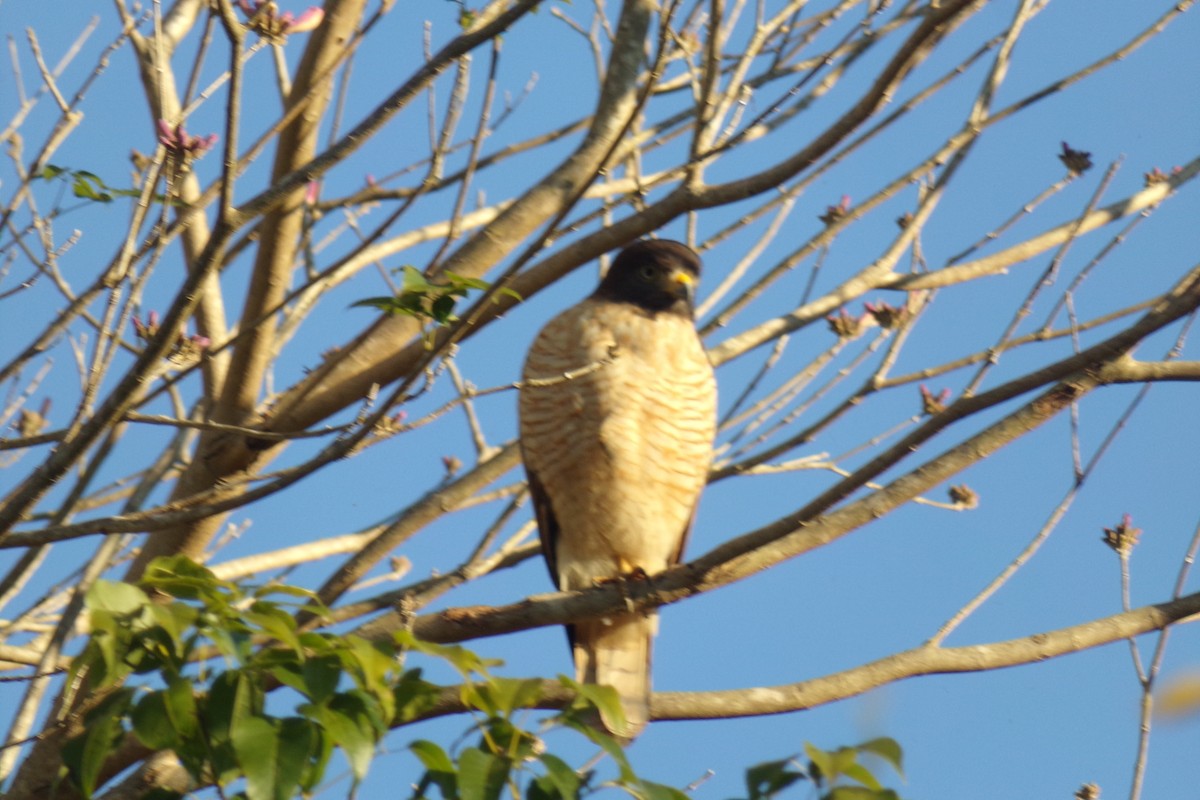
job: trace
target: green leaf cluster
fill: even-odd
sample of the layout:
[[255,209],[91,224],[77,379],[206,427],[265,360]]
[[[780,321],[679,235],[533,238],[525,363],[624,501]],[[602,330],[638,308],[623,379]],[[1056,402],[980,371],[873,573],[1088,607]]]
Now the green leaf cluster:
[[[173,751],[198,787],[217,783],[225,797],[247,800],[279,800],[312,794],[322,782],[335,749],[343,752],[356,784],[364,777],[385,733],[425,718],[453,697],[471,714],[471,729],[449,749],[421,738],[408,746],[424,770],[413,786],[412,800],[439,796],[445,800],[574,800],[614,787],[639,800],[688,800],[685,792],[641,778],[601,721],[622,722],[621,706],[614,689],[559,678],[574,699],[534,732],[527,727],[524,711],[542,702],[542,680],[505,678],[490,674],[499,661],[484,659],[464,647],[423,642],[402,630],[389,643],[301,628],[296,611],[319,615],[326,611],[310,591],[279,585],[241,587],[180,556],[153,561],[139,585],[98,580],[85,595],[92,638],[72,664],[70,682],[100,700],[87,713],[82,733],[67,741],[62,754],[67,778],[88,799],[101,787],[107,760],[131,738],[153,751]],[[891,739],[876,740],[827,752],[807,743],[808,766],[802,768],[796,757],[757,765],[746,771],[747,800],[767,800],[800,780],[811,780],[823,800],[898,800],[859,759],[866,755],[901,770],[901,748]],[[593,768],[576,768],[546,750],[543,733],[557,727],[583,736],[610,758],[616,774],[601,781]],[[421,669],[407,665],[414,655],[447,665],[462,679],[455,691],[425,681]],[[267,695],[281,686],[293,690],[291,706],[278,697],[267,708]]]
[[94,173],[84,170],[74,170],[69,168],[47,164],[37,176],[46,181],[61,180],[68,182],[75,197],[86,200],[103,203],[109,203],[116,197],[138,197],[141,192],[135,189],[123,189],[110,186]]
[[687,800],[687,795],[678,789],[649,781],[636,774],[619,742],[597,724],[603,710],[614,706],[620,714],[616,693],[609,687],[579,684],[563,676],[561,683],[577,691],[573,703],[545,723],[545,728],[564,728],[580,734],[607,754],[618,771],[614,777],[600,782],[594,769],[575,769],[559,757],[546,751],[542,737],[518,726],[513,715],[539,698],[542,682],[492,677],[485,682],[469,682],[462,690],[465,704],[479,713],[475,726],[478,735],[449,752],[430,740],[415,740],[409,748],[426,770],[415,785],[412,800],[439,796],[445,800],[498,800],[502,794],[519,800],[577,800],[605,789],[616,788],[639,800]]
[[832,751],[823,750],[810,743],[805,743],[804,749],[808,764],[802,764],[797,756],[761,763],[748,768],[745,774],[746,800],[768,800],[799,781],[810,780],[819,792],[820,800],[900,800],[895,790],[885,789],[870,767],[859,759],[865,755],[876,761],[882,760],[902,776],[902,752],[899,744],[890,738],[881,737],[853,746],[841,747]]
[[[71,682],[104,699],[88,712],[83,732],[69,741],[62,752],[68,779],[88,798],[100,788],[105,762],[129,736],[151,750],[172,750],[198,786],[217,783],[226,796],[257,800],[278,800],[312,793],[322,781],[334,750],[344,753],[356,783],[366,774],[380,741],[389,730],[422,719],[445,697],[445,690],[423,679],[421,669],[405,666],[415,653],[448,665],[461,677],[458,700],[472,713],[472,734],[449,754],[431,741],[415,741],[410,748],[425,767],[414,798],[436,789],[446,800],[493,800],[505,787],[532,800],[575,799],[592,790],[592,773],[581,773],[547,752],[541,737],[518,724],[517,713],[539,704],[542,680],[502,678],[489,673],[499,662],[485,659],[462,647],[423,642],[402,630],[389,643],[300,628],[296,611],[322,614],[325,610],[309,591],[278,585],[245,588],[217,578],[210,570],[180,556],[153,561],[139,585],[97,580],[85,597],[92,633],[84,652],[73,661]],[[564,678],[578,698],[549,724],[576,730],[611,754],[620,772],[613,784],[642,799],[684,800],[677,791],[638,778],[617,742],[594,727],[600,714],[621,714],[615,693],[608,687],[581,686]],[[298,700],[282,714],[277,701],[267,708],[266,697],[277,686],[293,689]]]
[[818,791],[821,800],[900,800],[895,790],[885,789],[868,764],[864,764],[859,758],[865,755],[876,761],[882,760],[902,776],[902,752],[899,744],[890,738],[881,737],[853,746],[841,747],[831,751],[824,750],[806,742],[804,748],[808,764],[802,764],[797,756],[761,763],[748,768],[745,774],[746,800],[768,800],[799,781],[810,780]]
[[[224,787],[242,779],[247,800],[278,800],[310,792],[321,782],[334,748],[344,751],[356,781],[364,777],[380,739],[398,721],[417,717],[432,704],[438,690],[415,669],[405,669],[399,648],[350,636],[301,630],[294,614],[301,607],[322,611],[309,591],[271,585],[248,589],[218,579],[211,571],[180,556],[153,562],[140,585],[99,581],[90,588],[85,601],[92,627],[91,640],[72,666],[72,680],[87,680],[88,690],[105,697],[88,715],[83,733],[69,741],[62,753],[70,780],[89,798],[96,789],[105,760],[130,734],[151,750],[172,750],[199,786],[212,781]],[[270,713],[265,702],[269,689],[280,686],[292,688],[300,697],[289,714]],[[153,674],[153,678],[135,689],[124,684],[129,676]]]
[[[409,265],[401,267],[402,284],[399,292],[393,296],[366,298],[353,303],[351,307],[373,307],[390,314],[407,315],[442,326],[458,321],[454,311],[459,300],[466,297],[473,290],[486,291],[491,285],[486,281],[461,275],[448,271],[443,273],[444,282],[433,283],[419,270]],[[497,292],[497,297],[502,294],[520,300],[520,296],[512,289],[502,288]]]

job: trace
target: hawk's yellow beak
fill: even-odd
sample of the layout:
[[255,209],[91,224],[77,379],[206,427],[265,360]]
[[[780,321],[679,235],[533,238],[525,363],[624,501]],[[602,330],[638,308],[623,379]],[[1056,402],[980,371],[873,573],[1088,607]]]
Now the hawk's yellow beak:
[[669,277],[671,282],[681,286],[690,304],[694,299],[694,295],[696,279],[690,272],[681,268],[672,271]]

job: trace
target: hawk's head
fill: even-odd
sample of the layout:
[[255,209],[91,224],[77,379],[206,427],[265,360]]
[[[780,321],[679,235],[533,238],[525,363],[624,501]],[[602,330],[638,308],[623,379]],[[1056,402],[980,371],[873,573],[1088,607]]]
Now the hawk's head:
[[597,297],[616,302],[629,303],[652,313],[665,312],[679,313],[691,317],[693,312],[694,289],[699,279],[701,263],[697,254],[684,244],[669,240],[641,240],[627,247],[617,256],[595,293]]

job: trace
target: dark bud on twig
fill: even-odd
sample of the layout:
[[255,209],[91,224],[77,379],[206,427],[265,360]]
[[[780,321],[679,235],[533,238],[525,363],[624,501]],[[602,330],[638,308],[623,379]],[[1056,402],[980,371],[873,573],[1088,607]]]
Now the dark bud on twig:
[[885,302],[876,303],[866,302],[864,308],[881,328],[890,329],[900,327],[908,320],[908,310],[905,306],[895,307]]
[[152,165],[152,159],[148,156],[135,149],[131,149],[130,154],[130,160],[136,173],[142,174]]
[[135,316],[132,319],[132,323],[136,337],[143,341],[147,341],[153,338],[157,333],[159,329],[159,314],[155,311],[150,311],[144,321]]
[[192,365],[200,360],[211,343],[207,337],[195,335],[181,337],[172,350],[167,356],[167,360],[172,364],[179,367],[184,367]]
[[951,390],[948,388],[943,389],[939,394],[935,395],[928,389],[926,385],[922,384],[919,387],[921,396],[922,408],[922,413],[931,416],[940,413],[946,409],[946,405],[951,395]]
[[854,317],[843,307],[839,312],[825,317],[831,331],[835,333],[840,339],[848,339],[853,338],[861,332],[865,317]]
[[1125,513],[1121,522],[1115,528],[1104,528],[1103,541],[1118,554],[1124,557],[1129,555],[1139,539],[1142,530],[1132,526],[1131,514]]
[[1093,165],[1090,152],[1072,149],[1064,140],[1061,144],[1062,151],[1058,156],[1059,159],[1073,176],[1081,175],[1090,169]]
[[979,499],[977,493],[964,484],[960,485],[953,485],[949,487],[948,492],[951,501],[957,506],[967,509],[975,509],[978,505]]
[[375,425],[372,432],[373,435],[379,438],[386,438],[400,432],[404,426],[407,415],[405,411],[401,410],[395,414],[382,417]]
[[22,408],[13,424],[13,428],[18,432],[19,436],[23,438],[36,436],[44,431],[49,425],[48,414],[51,404],[51,398],[45,398],[39,410]]
[[1172,168],[1170,174],[1163,172],[1159,167],[1154,167],[1152,171],[1144,173],[1144,184],[1146,188],[1159,184],[1169,182],[1173,176],[1181,172],[1183,168],[1176,166]]
[[832,225],[845,217],[850,207],[851,199],[849,195],[843,195],[839,204],[835,205],[827,206],[826,211],[817,218],[827,226]]
[[[166,358],[171,364],[181,367],[190,365],[198,361],[212,343],[209,338],[201,335],[179,336]],[[143,342],[148,342],[158,334],[160,327],[159,314],[155,311],[150,311],[144,321],[135,316],[131,320],[136,337]]]

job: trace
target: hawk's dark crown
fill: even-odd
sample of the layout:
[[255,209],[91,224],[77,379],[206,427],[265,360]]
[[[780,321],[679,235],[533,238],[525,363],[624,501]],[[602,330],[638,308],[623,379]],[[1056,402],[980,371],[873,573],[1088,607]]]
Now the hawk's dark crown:
[[593,296],[606,300],[632,304],[652,313],[668,312],[681,314],[691,317],[693,313],[693,292],[700,275],[701,263],[697,254],[683,243],[669,240],[641,240],[620,251]]

